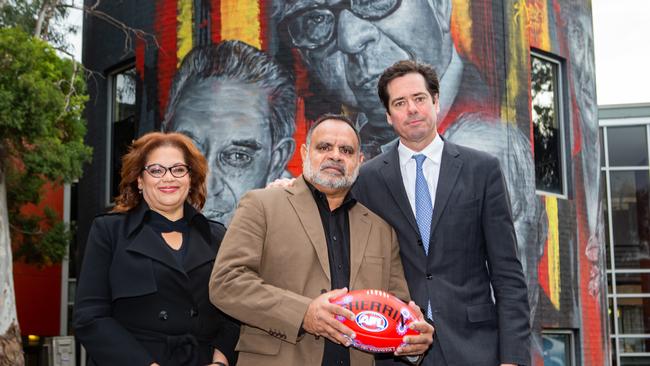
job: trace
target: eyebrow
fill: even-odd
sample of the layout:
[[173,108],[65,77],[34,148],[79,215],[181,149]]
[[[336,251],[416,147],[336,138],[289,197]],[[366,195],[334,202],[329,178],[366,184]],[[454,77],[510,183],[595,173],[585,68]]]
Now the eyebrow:
[[235,145],[248,148],[255,150],[260,150],[262,149],[262,145],[257,141],[253,139],[245,139],[241,140],[234,140],[230,142],[234,145]]

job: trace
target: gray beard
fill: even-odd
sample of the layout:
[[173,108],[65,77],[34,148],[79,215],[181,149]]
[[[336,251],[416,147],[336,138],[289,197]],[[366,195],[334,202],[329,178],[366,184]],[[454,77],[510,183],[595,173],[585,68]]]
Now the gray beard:
[[309,153],[303,164],[303,175],[310,183],[317,184],[330,189],[338,189],[349,188],[353,185],[357,178],[359,173],[359,165],[355,168],[351,175],[347,175],[345,171],[343,177],[336,177],[328,176],[312,169]]

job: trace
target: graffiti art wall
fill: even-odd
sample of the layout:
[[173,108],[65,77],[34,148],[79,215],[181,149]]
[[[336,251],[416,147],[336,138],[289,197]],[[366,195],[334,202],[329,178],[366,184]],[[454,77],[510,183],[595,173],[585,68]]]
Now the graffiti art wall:
[[[298,176],[302,167],[298,151],[311,121],[324,112],[340,112],[349,115],[360,127],[363,153],[370,159],[396,140],[376,91],[378,77],[386,67],[401,59],[413,59],[432,64],[440,78],[439,132],[450,141],[489,152],[499,158],[506,175],[522,263],[527,277],[535,338],[532,359],[541,366],[545,348],[550,347],[542,330],[571,330],[576,337],[578,361],[585,365],[602,365],[608,362],[603,263],[603,240],[599,201],[598,125],[596,115],[591,6],[589,0],[377,0],[373,1],[259,0],[162,0],[103,5],[103,10],[146,34],[129,37],[90,18],[84,31],[85,46],[94,45],[84,58],[87,68],[104,71],[132,62],[137,73],[137,135],[150,130],[180,131],[190,136],[210,162],[209,194],[204,213],[212,219],[228,223],[240,197],[250,189],[262,187],[276,178]],[[538,141],[534,120],[545,112],[533,107],[546,86],[533,80],[537,72],[532,55],[557,60],[559,79],[554,85],[555,93],[563,92],[555,112],[561,115],[564,140],[559,142],[550,134]],[[546,194],[539,191],[539,150],[549,142],[561,144],[563,194]],[[101,132],[105,124],[106,94],[101,81],[92,88],[96,112],[90,112],[89,123]],[[105,184],[101,176],[92,174],[81,182],[81,195],[92,184]],[[88,142],[97,145],[95,163],[101,172],[105,145],[93,141],[92,132]],[[102,203],[80,203],[80,214],[101,208]],[[120,51],[125,40],[133,42]]]

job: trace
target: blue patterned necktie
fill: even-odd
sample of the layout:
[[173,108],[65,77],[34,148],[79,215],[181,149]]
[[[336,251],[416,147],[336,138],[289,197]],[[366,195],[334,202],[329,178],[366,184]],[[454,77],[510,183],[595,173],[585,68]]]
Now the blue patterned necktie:
[[429,191],[428,185],[423,173],[423,164],[426,158],[426,156],[422,154],[417,154],[412,157],[416,162],[415,202],[416,214],[416,219],[425,253],[428,255],[430,240],[430,234],[433,210],[430,192]]
[[[416,160],[415,202],[416,212],[416,219],[425,253],[428,255],[430,240],[430,233],[432,220],[433,208],[430,194],[427,182],[424,176],[423,169],[423,164],[426,158],[426,156],[422,154],[416,154],[411,157]],[[432,320],[432,312],[431,303],[429,299],[427,306],[427,317]]]

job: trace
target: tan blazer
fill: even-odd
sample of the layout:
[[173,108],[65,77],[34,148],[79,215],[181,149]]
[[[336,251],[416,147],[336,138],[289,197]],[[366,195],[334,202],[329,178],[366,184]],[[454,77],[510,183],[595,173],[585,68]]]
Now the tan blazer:
[[[251,191],[243,197],[223,240],[210,278],[210,300],[219,308],[243,323],[237,348],[239,355],[238,365],[283,365],[321,365],[325,341],[308,334],[297,337],[309,303],[322,292],[330,290],[330,273],[326,239],[316,203],[304,180],[300,176],[292,188],[276,188]],[[409,299],[395,232],[388,224],[358,202],[349,212],[350,242],[350,289],[374,288],[387,291],[402,299]],[[353,366],[373,364],[373,355],[352,349],[350,362]]]

